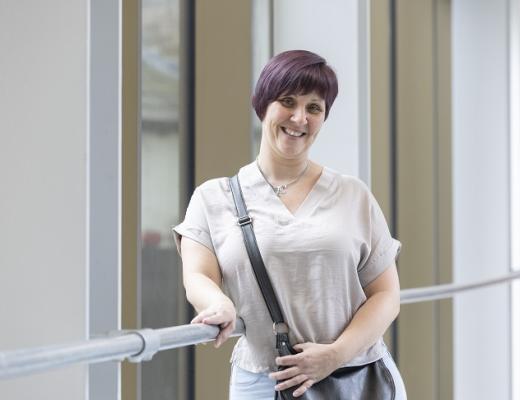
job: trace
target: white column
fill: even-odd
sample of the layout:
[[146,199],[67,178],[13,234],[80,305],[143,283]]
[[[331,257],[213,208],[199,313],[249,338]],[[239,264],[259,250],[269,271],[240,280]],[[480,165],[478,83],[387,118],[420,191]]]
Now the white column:
[[339,83],[339,93],[328,119],[325,123],[316,142],[311,151],[311,158],[340,172],[358,176],[369,183],[369,121],[368,50],[361,46],[368,46],[368,9],[365,1],[355,0],[329,0],[325,2],[319,2],[312,0],[285,0],[273,2],[274,32],[274,54],[287,50],[302,49],[313,51],[324,57],[337,72]]
[[[88,1],[82,0],[65,0],[33,1],[1,0],[0,5],[0,109],[1,117],[0,140],[0,181],[2,186],[0,200],[0,319],[2,326],[0,349],[4,350],[86,339],[88,335],[88,186],[87,177],[89,153],[88,148]],[[41,399],[86,400],[88,374],[86,365],[79,365],[61,370],[0,382],[0,398],[10,400]]]
[[[510,69],[509,74],[511,82],[510,97],[510,119],[511,151],[510,155],[511,197],[510,201],[511,207],[511,263],[512,269],[516,271],[520,270],[520,0],[510,0]],[[520,280],[516,280],[512,286],[512,302],[511,307],[512,329],[512,368],[511,373],[512,377],[520,377]],[[520,400],[520,378],[512,379],[512,400]]]
[[[459,283],[492,277],[508,273],[510,269],[510,239],[509,174],[509,93],[508,0],[458,0],[452,2],[453,12],[452,28],[453,36],[453,162],[454,280]],[[507,286],[502,285],[458,296],[454,301],[454,391],[456,400],[511,399],[511,344],[510,291]]]
[[[90,337],[120,329],[121,301],[120,277],[121,273],[120,245],[121,229],[121,98],[121,0],[91,0],[90,5],[90,26],[89,125],[89,286],[89,315]],[[120,363],[103,363],[90,366],[89,372],[89,399],[94,400],[115,400],[120,398]]]

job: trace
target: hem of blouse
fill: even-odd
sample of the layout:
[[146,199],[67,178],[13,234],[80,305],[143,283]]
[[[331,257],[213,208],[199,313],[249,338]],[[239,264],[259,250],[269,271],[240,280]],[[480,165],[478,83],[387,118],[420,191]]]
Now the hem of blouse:
[[193,232],[186,228],[182,227],[182,223],[172,229],[173,234],[178,253],[181,255],[180,240],[181,236],[185,236],[190,239],[193,240],[207,248],[213,253],[215,254],[214,248],[209,239],[205,234],[201,236],[196,236]]
[[400,252],[401,247],[401,243],[397,240],[393,238],[390,238],[389,244],[374,258],[368,261],[362,268],[358,270],[358,275],[363,274],[363,272],[366,268],[370,269],[374,267],[377,263],[381,263],[382,259],[384,261],[381,266],[377,266],[376,271],[370,273],[371,276],[374,275],[371,279],[368,279],[366,283],[363,284],[363,287],[370,283],[374,279],[381,273],[385,271],[391,265],[386,265],[392,260],[396,260]]
[[371,266],[378,262],[381,259],[387,258],[389,254],[394,253],[395,251],[395,255],[392,255],[392,258],[396,258],[399,255],[401,244],[399,241],[390,236],[387,244],[381,252],[380,252],[374,257],[367,262],[358,272],[362,271],[366,268]]
[[[365,365],[380,360],[389,352],[382,338],[380,338],[367,352],[374,350],[374,355],[372,356],[354,363],[350,362],[344,364],[340,366],[340,368],[349,367],[353,367]],[[276,372],[277,368],[276,365],[268,366],[263,365],[261,366],[253,366],[248,362],[244,362],[244,360],[238,355],[233,352],[229,363],[237,366],[242,369],[252,373],[263,373]],[[358,356],[353,359],[359,358]],[[378,347],[375,350],[374,347]]]

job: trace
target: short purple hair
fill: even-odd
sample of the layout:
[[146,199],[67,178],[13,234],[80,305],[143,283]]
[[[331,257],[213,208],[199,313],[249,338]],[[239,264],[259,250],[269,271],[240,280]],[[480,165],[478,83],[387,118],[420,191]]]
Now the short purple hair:
[[327,118],[331,107],[338,93],[338,84],[335,72],[327,64],[325,59],[315,53],[304,50],[289,50],[281,53],[272,58],[263,69],[257,82],[252,98],[252,104],[258,117],[263,120],[269,104],[283,95],[292,94],[307,94],[314,91],[324,99],[326,107],[325,112],[325,118]]

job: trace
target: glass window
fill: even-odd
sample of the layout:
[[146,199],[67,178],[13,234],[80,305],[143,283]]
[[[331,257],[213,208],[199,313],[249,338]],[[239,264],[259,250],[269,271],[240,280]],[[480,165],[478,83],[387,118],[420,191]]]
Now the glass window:
[[[180,44],[179,19],[179,0],[142,0],[141,95],[141,217],[141,327],[158,328],[186,323],[184,294],[180,276],[180,261],[176,252],[171,234],[171,226],[179,222],[180,189],[179,100],[179,48]],[[179,374],[185,369],[182,365],[186,349],[161,352],[156,354],[151,362],[143,363],[141,367],[141,399],[181,399],[184,381]]]

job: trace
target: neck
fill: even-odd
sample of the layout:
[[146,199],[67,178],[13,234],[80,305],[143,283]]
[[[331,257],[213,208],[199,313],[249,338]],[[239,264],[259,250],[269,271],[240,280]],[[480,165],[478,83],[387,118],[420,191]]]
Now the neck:
[[306,155],[303,157],[292,159],[286,159],[265,151],[264,152],[261,147],[257,160],[263,172],[269,180],[271,184],[278,185],[286,183],[297,177],[306,167],[310,162]]

